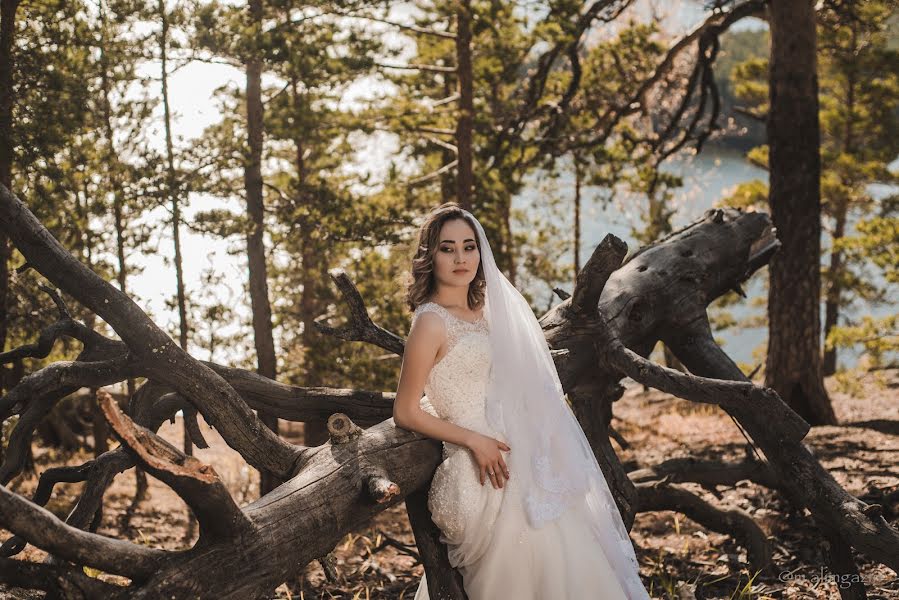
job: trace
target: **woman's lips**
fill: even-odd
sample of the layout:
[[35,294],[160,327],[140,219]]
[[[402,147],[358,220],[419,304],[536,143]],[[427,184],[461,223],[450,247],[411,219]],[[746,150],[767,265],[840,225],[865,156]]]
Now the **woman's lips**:
[[452,271],[454,272],[452,273],[459,273],[459,274],[463,273],[467,273],[469,271],[466,269],[456,269]]

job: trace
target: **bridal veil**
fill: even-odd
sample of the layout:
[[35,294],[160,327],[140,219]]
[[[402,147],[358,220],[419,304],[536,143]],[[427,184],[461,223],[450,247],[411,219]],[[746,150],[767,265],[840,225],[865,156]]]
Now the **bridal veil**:
[[631,541],[608,485],[582,429],[568,404],[543,331],[528,303],[498,268],[481,223],[466,209],[463,213],[475,227],[479,240],[482,267],[486,282],[486,318],[488,322],[492,367],[488,382],[486,403],[487,419],[492,427],[505,435],[511,448],[506,460],[512,477],[519,479],[526,516],[532,527],[539,528],[560,516],[578,502],[586,503],[592,528],[621,586],[632,599],[649,598],[639,576],[639,568]]

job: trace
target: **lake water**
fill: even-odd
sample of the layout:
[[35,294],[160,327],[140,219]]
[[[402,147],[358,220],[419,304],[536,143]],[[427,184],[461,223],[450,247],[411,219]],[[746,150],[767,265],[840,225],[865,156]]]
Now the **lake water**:
[[[677,211],[671,220],[675,230],[697,219],[739,183],[756,179],[767,180],[767,172],[749,163],[740,152],[709,145],[703,153],[687,158],[677,158],[666,163],[665,169],[684,178],[684,186],[675,191],[673,203]],[[632,234],[632,227],[640,228],[642,214],[647,208],[646,198],[638,195],[618,193],[610,203],[608,188],[583,187],[580,259],[582,265],[605,235],[610,232],[625,241],[631,252],[639,246]],[[716,332],[716,338],[728,354],[746,370],[758,365],[767,343],[767,327],[736,327]],[[535,176],[523,192],[513,200],[513,208],[525,210],[530,214],[549,214],[537,206],[545,206],[548,193],[567,199],[569,207],[573,205],[574,191],[574,175],[565,175],[552,181]],[[767,268],[762,268],[743,285],[747,298],[727,308],[738,322],[756,316],[764,316],[767,306]],[[896,305],[872,305],[866,303],[846,308],[845,313],[855,320],[864,315],[885,316],[896,312]],[[857,363],[861,350],[841,348],[838,352],[838,367],[852,367]],[[552,289],[547,284],[521,285],[535,297],[548,302]],[[568,236],[573,240],[573,207],[562,212],[569,221],[558,225],[567,227]],[[882,187],[874,191],[878,198],[885,196],[890,190]],[[561,261],[570,264],[573,259],[569,252]],[[822,245],[829,248],[830,241],[825,233]],[[822,264],[829,263],[829,254],[822,255]],[[571,283],[561,286],[569,292],[573,288]],[[824,308],[822,303],[821,321],[823,326]]]

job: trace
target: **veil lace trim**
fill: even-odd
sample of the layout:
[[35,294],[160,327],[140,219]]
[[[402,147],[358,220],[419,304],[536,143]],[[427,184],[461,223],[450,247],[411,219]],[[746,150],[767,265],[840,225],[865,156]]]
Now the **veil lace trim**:
[[608,485],[581,427],[568,404],[543,331],[528,303],[498,268],[481,224],[469,211],[462,211],[475,226],[480,243],[481,261],[486,283],[485,317],[489,323],[491,367],[487,390],[486,409],[488,423],[506,437],[512,450],[507,460],[508,466],[521,485],[525,513],[531,526],[539,528],[556,519],[577,503],[585,503],[590,517],[590,525],[628,598],[645,600],[649,597],[639,577],[639,568],[631,541]]

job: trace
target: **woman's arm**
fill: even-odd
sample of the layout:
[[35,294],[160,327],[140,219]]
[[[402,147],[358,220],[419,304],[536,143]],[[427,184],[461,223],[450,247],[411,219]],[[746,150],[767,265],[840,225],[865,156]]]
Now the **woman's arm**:
[[401,428],[417,432],[428,437],[467,447],[471,437],[475,432],[434,416],[423,410],[420,405],[424,384],[440,350],[446,340],[446,331],[442,318],[436,313],[427,312],[422,314],[415,320],[406,342],[396,396],[393,409],[393,417],[396,425]]
[[430,371],[435,363],[438,352],[446,340],[445,324],[440,316],[434,313],[423,313],[415,321],[406,342],[398,387],[393,409],[393,418],[397,426],[436,439],[469,448],[479,466],[479,479],[482,486],[489,473],[493,473],[489,478],[494,487],[502,489],[505,479],[509,479],[509,471],[500,452],[511,450],[506,444],[500,441],[434,416],[423,410],[420,405],[424,385]]

